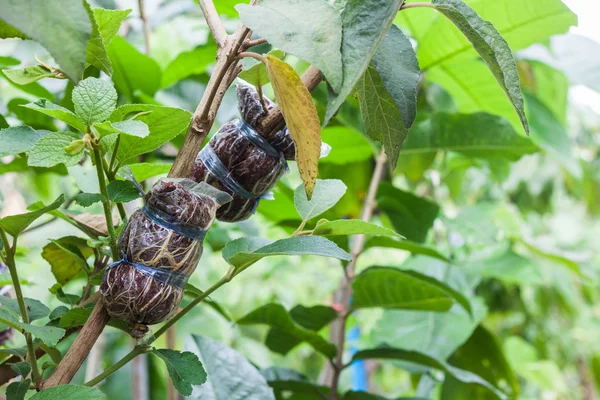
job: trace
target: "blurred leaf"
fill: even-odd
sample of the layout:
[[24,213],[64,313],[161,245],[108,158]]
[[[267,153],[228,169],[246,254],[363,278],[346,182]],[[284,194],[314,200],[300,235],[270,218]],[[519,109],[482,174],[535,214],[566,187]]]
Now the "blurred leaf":
[[532,253],[537,256],[548,260],[561,265],[567,268],[576,274],[581,276],[581,271],[580,267],[578,263],[566,257],[556,253],[549,251],[543,249],[525,240],[522,239],[517,242],[523,245]]
[[0,38],[3,39],[8,38],[12,38],[31,39],[26,35],[24,34],[14,27],[1,20],[0,21]]
[[86,261],[88,257],[94,254],[92,249],[87,244],[87,240],[72,236],[67,236],[57,240],[53,240],[42,249],[42,256],[51,266],[52,272],[58,283],[64,285],[75,277],[81,271],[89,271],[89,267]]
[[[23,400],[28,391],[31,384],[31,379],[26,379],[16,382],[10,383],[7,387],[6,392],[6,396],[7,400]],[[0,28],[2,27],[0,21]]]
[[340,91],[330,90],[328,106],[323,126],[327,124],[339,109],[364,74],[380,43],[391,25],[396,14],[402,2],[398,0],[377,0],[366,2],[359,0],[348,0],[341,15],[343,36],[342,41],[342,61],[343,83]]
[[117,34],[124,19],[131,13],[132,9],[119,10],[115,10],[100,8],[93,8],[93,14],[98,25],[98,29],[103,41],[104,45],[107,46]]
[[17,2],[4,3],[1,19],[26,35],[42,44],[59,64],[61,68],[72,81],[77,82],[81,79],[85,65],[86,46],[92,30],[91,23],[83,2],[79,0],[46,0],[41,4],[34,0],[25,0]]
[[196,48],[196,49],[181,53],[172,61],[171,61],[162,74],[161,88],[166,88],[192,75],[199,75],[205,73],[209,65],[214,64],[217,47],[214,41],[209,41],[206,45]]
[[86,126],[74,113],[67,109],[57,105],[45,99],[41,99],[37,101],[22,106],[29,109],[37,111],[41,113],[58,119],[66,123],[84,134],[86,131]]
[[374,68],[370,65],[359,82],[356,87],[360,104],[360,110],[364,121],[366,134],[372,138],[382,143],[389,160],[390,165],[392,170],[396,168],[399,153],[403,143],[407,136],[408,132],[405,126],[409,123],[404,121],[400,110],[397,106],[393,97],[387,90],[381,77]]
[[333,179],[327,180],[317,180],[310,201],[306,195],[306,190],[304,190],[304,185],[299,186],[294,193],[294,203],[297,210],[302,219],[306,221],[318,216],[332,207],[339,201],[346,191],[346,186],[341,180]]
[[161,70],[157,62],[150,57],[143,54],[121,36],[115,36],[111,43],[107,48],[109,56],[113,64],[114,71],[112,76],[115,88],[132,102],[136,97],[134,93],[137,89],[147,95],[152,96],[157,92],[160,87],[161,79]]
[[533,61],[521,62],[517,64],[520,68],[520,76],[527,75],[525,79],[521,78],[521,82],[522,88],[536,97],[559,119],[562,124],[566,123],[569,82],[566,76],[560,71],[541,62]]
[[31,364],[28,362],[18,362],[12,365],[11,364],[11,369],[24,378],[28,376],[31,371]]
[[115,180],[108,184],[107,189],[109,198],[112,202],[119,203],[124,203],[129,202],[142,197],[142,195],[133,183],[129,181]]
[[[495,1],[469,1],[481,18],[491,21],[495,28],[492,33],[497,30],[514,51],[525,48],[536,42],[541,42],[556,34],[564,33],[573,25],[577,25],[577,17],[561,0],[533,0],[529,2],[514,2],[510,0],[497,0]],[[427,31],[420,42],[418,54],[422,69],[428,69],[433,66],[452,61],[462,60],[475,57],[475,53],[472,46],[466,37],[456,34],[456,27],[444,18],[438,16],[430,27],[426,24],[420,28]],[[480,22],[476,25],[481,29],[485,29],[487,25]],[[471,18],[472,24],[477,20]],[[470,25],[466,25],[463,29],[467,29]]]
[[103,194],[97,193],[80,193],[73,197],[76,204],[77,204],[83,207],[88,207],[95,203],[102,202],[104,198]]
[[301,2],[274,0],[262,0],[259,5],[253,5],[241,4],[236,7],[243,23],[274,46],[298,57],[312,64],[321,71],[335,92],[339,92],[342,85],[342,56],[340,50],[342,39],[342,23],[339,13],[329,4],[320,0],[308,0]]
[[167,174],[170,170],[172,164],[166,164],[144,163],[138,163],[134,164],[130,164],[127,166],[132,172],[135,179],[139,182],[141,182],[153,177],[160,175]]
[[405,350],[399,348],[387,347],[383,346],[379,348],[359,351],[353,356],[352,360],[382,359],[383,360],[401,360],[439,370],[455,378],[462,382],[478,384],[487,388],[493,392],[501,399],[507,399],[507,396],[497,388],[480,376],[468,371],[457,368],[441,360],[420,352]]
[[48,212],[58,209],[65,201],[65,196],[61,195],[52,203],[45,207],[42,202],[31,204],[42,207],[34,211],[5,217],[0,219],[0,229],[2,229],[11,236],[16,237],[37,219]]
[[125,117],[133,113],[150,112],[137,118],[136,121],[140,121],[144,123],[148,126],[150,133],[147,137],[143,138],[127,135],[120,138],[120,145],[117,152],[117,159],[121,165],[125,164],[138,155],[150,152],[157,149],[162,145],[184,132],[187,128],[191,119],[191,114],[185,110],[154,105],[134,104],[129,104],[117,108],[110,117],[110,122],[124,121]]
[[509,284],[530,284],[539,285],[544,283],[544,277],[537,267],[532,264],[530,260],[515,253],[511,249],[505,252],[482,260],[474,260],[463,267],[468,271],[471,271],[483,277],[491,278],[495,278]]
[[310,93],[298,75],[290,65],[271,55],[266,55],[267,69],[276,98],[285,120],[288,129],[296,147],[296,153],[295,157],[300,174],[304,183],[307,197],[311,198],[318,173],[318,161],[321,150],[320,123],[317,112]]
[[3,71],[6,77],[16,84],[20,85],[24,85],[29,84],[48,77],[53,77],[55,76],[53,72],[40,65],[35,66],[31,66],[20,69],[4,69]]
[[105,400],[106,396],[100,389],[71,384],[52,387],[44,390],[33,395],[29,400],[54,400],[58,399],[69,400]]
[[421,243],[425,241],[428,231],[432,226],[439,212],[439,206],[428,200],[398,189],[387,183],[381,183],[377,194],[378,206],[381,211],[386,213],[395,230],[410,240]]
[[263,369],[260,372],[267,381],[270,386],[277,391],[286,391],[303,394],[328,396],[330,392],[330,388],[326,386],[323,386],[311,383],[308,378],[300,373],[290,369],[274,367]]
[[391,237],[376,237],[368,238],[365,244],[365,249],[380,247],[392,248],[407,251],[414,255],[424,255],[435,258],[450,263],[451,261],[446,257],[435,249],[422,244],[406,240],[398,240]]
[[560,122],[545,105],[536,98],[531,96],[526,96],[528,114],[530,117],[532,130],[531,135],[532,139],[564,165],[567,170],[576,177],[581,177],[582,173],[581,168],[572,151],[572,145],[567,132]]
[[[519,391],[519,383],[506,359],[496,338],[490,331],[480,325],[474,332],[467,342],[462,345],[453,355],[450,360],[455,366],[477,374],[497,387],[503,387],[507,395],[511,398],[517,398]],[[450,376],[443,382],[441,399],[470,399],[485,399],[493,396],[486,396],[489,392],[480,386],[462,382]]]
[[10,127],[0,130],[0,142],[2,143],[2,147],[0,150],[0,158],[9,155],[13,155],[31,150],[37,141],[48,133],[44,131],[37,131],[28,126],[19,126],[17,127]]
[[499,117],[485,113],[465,114],[456,114],[436,113],[429,119],[422,122],[415,127],[405,142],[402,151],[403,155],[423,154],[427,155],[439,151],[456,151],[473,158],[495,159],[500,158],[515,160],[526,154],[537,152],[538,148],[532,141],[518,134],[507,121]]
[[68,132],[53,132],[40,138],[34,145],[29,154],[28,165],[38,167],[51,167],[59,164],[63,164],[68,167],[76,165],[81,159],[81,154],[69,155],[65,149],[75,140],[81,140],[80,133]]
[[75,113],[88,127],[96,122],[102,122],[106,120],[115,109],[117,101],[117,93],[113,86],[107,81],[92,77],[88,77],[77,85],[73,91],[72,97],[75,108]]
[[[30,322],[39,319],[46,317],[50,314],[49,308],[38,300],[30,298],[24,298],[24,302],[26,306]],[[7,296],[0,295],[0,303],[4,306],[9,308],[16,313],[20,315],[20,308],[17,300],[6,297]]]
[[99,30],[99,25],[95,18],[94,13],[89,3],[85,0],[84,4],[92,26],[91,35],[87,43],[86,58],[86,63],[91,65],[106,73],[108,76],[112,75],[112,64],[108,56],[103,38]]
[[207,382],[200,386],[195,386],[192,394],[189,398],[195,400],[229,400],[238,398],[246,400],[275,400],[272,389],[267,384],[262,376],[244,357],[234,350],[212,339],[196,335],[192,335],[186,342],[185,350],[191,351],[199,357],[208,375]]
[[393,236],[403,238],[401,235],[392,230],[367,222],[360,220],[337,220],[335,221],[327,221],[320,224],[313,230],[312,234],[318,236],[352,235],[360,234],[380,236]]
[[[352,391],[344,393],[342,400],[387,400],[387,398],[365,392],[357,392]],[[417,397],[402,397],[395,400],[426,400],[425,398]]]
[[301,342],[306,342],[317,351],[329,358],[335,357],[336,351],[335,345],[329,343],[314,331],[302,327],[295,323],[283,306],[279,304],[272,303],[261,307],[251,312],[237,321],[239,325],[258,324],[265,324],[294,338]]
[[152,353],[162,359],[165,363],[174,386],[181,395],[188,396],[192,394],[192,385],[201,385],[205,383],[207,379],[207,375],[197,355],[191,352],[183,352],[167,349],[153,349]]
[[[353,282],[354,297],[352,303],[353,307],[362,308],[370,308],[374,307],[445,311],[449,309],[453,300],[460,304],[468,313],[472,314],[470,302],[464,295],[437,279],[411,270],[401,270],[391,267],[370,267],[359,274]],[[382,288],[386,288],[385,293],[381,293]],[[404,293],[404,290],[399,288],[405,288],[408,293]]]
[[231,242],[223,249],[222,254],[225,260],[239,271],[243,270],[254,263],[265,257],[277,255],[316,255],[335,258],[348,261],[351,259],[350,255],[341,249],[334,243],[322,237],[310,236],[298,236],[279,240],[266,245],[263,245],[269,241],[261,240],[257,242],[253,242],[252,238],[241,238]]
[[373,149],[368,139],[361,133],[350,128],[342,126],[332,126],[322,130],[321,134],[323,142],[331,146],[331,151],[326,157],[321,159],[319,163],[330,163],[342,165],[352,162],[358,161],[369,160],[373,155]]
[[371,62],[371,66],[377,71],[385,89],[392,97],[402,116],[402,120],[407,130],[411,127],[416,117],[417,97],[417,88],[420,77],[420,73],[419,64],[411,43],[398,27],[392,25],[379,46]]

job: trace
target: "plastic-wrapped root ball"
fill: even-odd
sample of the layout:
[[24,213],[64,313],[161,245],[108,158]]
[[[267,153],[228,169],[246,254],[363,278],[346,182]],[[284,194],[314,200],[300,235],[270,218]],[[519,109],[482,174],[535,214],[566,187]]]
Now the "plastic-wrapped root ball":
[[205,182],[232,195],[233,200],[217,211],[217,218],[221,221],[232,222],[245,220],[253,214],[261,198],[264,198],[266,192],[273,187],[286,170],[287,164],[283,154],[276,149],[263,138],[247,123],[238,119],[222,126],[201,151],[196,159],[189,177],[197,182]]
[[119,246],[123,259],[114,263],[106,270],[100,289],[109,314],[128,323],[133,337],[140,338],[148,331],[147,325],[155,324],[167,319],[175,313],[181,301],[185,285],[189,277],[194,270],[202,254],[202,241],[206,232],[214,220],[219,207],[232,199],[230,196],[204,183],[198,184],[188,179],[163,179],[158,182],[146,196],[146,203],[143,208],[133,213],[119,239]]
[[[5,344],[12,336],[13,332],[12,328],[8,328],[0,331],[0,345]],[[12,297],[12,285],[6,285],[1,287],[0,288],[0,296]],[[9,273],[7,266],[0,261],[0,273],[5,274]]]

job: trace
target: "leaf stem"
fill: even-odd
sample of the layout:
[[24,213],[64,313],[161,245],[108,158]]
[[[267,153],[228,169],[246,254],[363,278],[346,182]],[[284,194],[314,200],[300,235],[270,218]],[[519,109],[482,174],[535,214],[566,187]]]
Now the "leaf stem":
[[102,202],[106,221],[109,240],[109,246],[111,250],[113,261],[117,261],[120,257],[116,242],[116,236],[113,224],[111,203],[109,199],[103,167],[103,158],[98,148],[94,148],[93,151],[94,162],[96,166],[97,176],[101,194],[104,196]]
[[411,8],[435,8],[435,7],[432,3],[426,2],[416,2],[412,3],[406,3],[399,9],[402,10],[403,10]]
[[253,58],[266,65],[268,62],[265,56],[252,52],[240,52],[238,56],[238,58]]
[[[18,275],[14,256],[16,251],[17,240],[16,236],[13,240],[12,247],[9,243],[8,238],[4,230],[0,229],[0,235],[6,254],[6,263],[10,273],[16,298],[18,303],[22,319],[25,324],[29,324],[29,317],[25,303]],[[37,384],[40,380],[41,376],[38,367],[31,333],[27,332],[23,332],[25,336],[29,360],[31,364],[32,370],[31,372],[33,381]]]
[[230,267],[230,270],[217,282],[193,300],[177,314],[163,325],[160,329],[155,332],[153,336],[149,338],[144,345],[138,345],[125,356],[115,364],[104,371],[95,378],[85,383],[85,386],[94,386],[114,373],[138,355],[146,351],[151,344],[168,331],[170,327],[174,325],[178,321],[186,314],[197,305],[204,300],[211,294],[222,286],[231,281],[234,275],[234,269]]

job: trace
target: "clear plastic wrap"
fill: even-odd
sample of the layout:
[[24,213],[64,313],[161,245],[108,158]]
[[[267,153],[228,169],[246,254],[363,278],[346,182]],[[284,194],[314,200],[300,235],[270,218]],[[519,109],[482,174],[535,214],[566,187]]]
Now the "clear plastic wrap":
[[222,126],[198,155],[191,172],[190,178],[197,182],[205,182],[232,195],[233,200],[217,211],[217,218],[221,221],[232,222],[244,220],[253,214],[260,200],[266,197],[268,192],[285,172],[287,167],[286,161],[282,154],[257,133],[250,125],[241,120],[235,120]]
[[123,258],[107,268],[100,288],[109,314],[113,317],[126,321],[130,326],[132,336],[139,338],[147,332],[147,326],[163,321],[175,313],[181,301],[185,284],[195,268],[202,254],[202,241],[206,232],[214,220],[218,208],[230,200],[230,196],[204,183],[197,184],[189,179],[163,179],[158,182],[146,196],[146,203],[143,208],[133,213],[119,239],[119,247]]

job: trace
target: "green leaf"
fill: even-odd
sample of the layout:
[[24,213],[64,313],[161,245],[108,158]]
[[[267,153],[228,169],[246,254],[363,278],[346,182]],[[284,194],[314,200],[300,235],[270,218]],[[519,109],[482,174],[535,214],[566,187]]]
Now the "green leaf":
[[104,200],[104,196],[102,194],[98,193],[80,193],[73,197],[76,204],[77,204],[83,207],[89,207],[93,204],[96,203],[101,202]]
[[452,306],[453,298],[446,286],[430,278],[422,276],[410,271],[403,271],[395,268],[377,267],[370,267],[358,275],[353,282],[353,294],[352,307],[357,308],[371,308],[375,307],[418,310],[447,311]]
[[41,131],[37,131],[28,126],[20,126],[16,127],[10,127],[0,130],[0,142],[2,143],[2,147],[0,150],[0,158],[9,155],[14,155],[22,152],[26,152],[32,149],[36,142],[47,134],[47,132]]
[[336,346],[328,342],[313,330],[306,329],[295,323],[283,306],[279,304],[272,303],[261,307],[255,310],[238,320],[237,323],[241,325],[258,324],[264,324],[276,329],[296,339],[301,342],[306,342],[317,351],[330,359],[336,356]]
[[37,219],[46,213],[58,209],[64,202],[65,198],[64,194],[58,197],[55,201],[47,206],[43,206],[43,203],[39,202],[42,207],[34,211],[26,213],[4,217],[0,219],[0,229],[3,229],[7,233],[14,237],[16,237]]
[[329,154],[320,160],[320,164],[329,163],[341,165],[347,164],[353,162],[368,160],[373,156],[373,147],[367,138],[361,133],[353,129],[343,126],[331,126],[322,130],[321,134],[323,142],[331,146],[331,150]]
[[105,400],[106,396],[102,391],[96,388],[70,384],[62,385],[49,388],[35,394],[28,400],[54,400],[58,399],[69,400]]
[[490,22],[484,20],[474,11],[461,0],[432,0],[432,3],[439,12],[443,14],[455,24],[467,38],[483,59],[511,102],[520,119],[526,133],[530,132],[525,111],[523,98],[519,83],[519,78],[515,62],[510,49],[506,42]]
[[425,241],[428,231],[433,225],[439,211],[438,205],[424,198],[418,197],[410,193],[398,189],[387,183],[381,183],[377,195],[378,207],[382,212],[386,213],[395,230],[410,240],[421,243]]
[[581,275],[581,271],[580,267],[578,263],[562,255],[541,248],[533,244],[521,239],[517,242],[525,246],[525,248],[536,256],[550,261],[557,264],[561,265],[565,267],[578,275]]
[[123,134],[142,138],[147,137],[150,133],[148,126],[143,122],[135,120],[126,120],[124,121],[114,122],[112,123],[107,121],[102,123],[97,123],[93,125],[93,129],[97,132],[100,137],[102,137],[113,134]]
[[[192,75],[200,75],[206,72],[207,68],[215,62],[215,56],[217,49],[216,43],[210,40],[207,44],[190,51],[182,52],[172,61],[171,61],[162,74],[161,88],[166,88]],[[264,76],[266,77],[266,71]]]
[[454,367],[444,361],[420,352],[405,350],[399,348],[387,347],[381,347],[376,349],[362,350],[358,351],[353,357],[352,361],[359,360],[375,359],[390,360],[401,360],[439,370],[463,382],[470,383],[476,383],[489,389],[501,399],[505,399],[508,397],[497,388],[487,381],[474,373]]
[[538,151],[538,147],[529,139],[518,134],[508,121],[496,116],[485,113],[465,114],[458,114],[436,113],[429,119],[415,126],[411,133],[405,142],[402,151],[402,155],[425,155],[434,154],[439,151],[455,151],[473,158],[493,159],[504,158],[510,160],[517,160],[524,155],[533,153]]
[[68,132],[53,132],[39,139],[29,153],[28,165],[38,167],[51,167],[59,164],[63,164],[68,167],[76,165],[81,160],[81,154],[69,155],[65,149],[75,140],[81,140],[80,133]]
[[172,164],[166,164],[144,163],[137,163],[135,164],[130,164],[127,166],[131,171],[135,179],[139,182],[141,182],[153,177],[166,174],[170,171]]
[[[297,394],[304,394],[323,397],[323,396],[328,397],[330,393],[330,388],[326,386],[322,386],[311,383],[307,377],[296,371],[290,369],[274,367],[270,367],[260,371],[271,387],[277,391],[288,391]],[[312,399],[313,397],[308,398]]]
[[30,363],[28,362],[18,362],[16,363],[11,365],[11,369],[24,378],[26,378],[29,374],[30,373],[32,368]]
[[327,221],[320,224],[314,229],[312,234],[318,236],[354,235],[359,234],[382,236],[393,236],[403,238],[403,236],[392,230],[367,222],[360,220],[351,220],[347,219],[343,220]]
[[[535,43],[542,42],[556,34],[566,33],[571,25],[577,25],[577,17],[561,0],[534,0],[526,2],[516,2],[509,0],[497,0],[495,1],[472,1],[468,2],[482,18],[491,21],[497,30],[506,40],[513,50],[524,49]],[[418,36],[419,46],[418,56],[423,69],[428,69],[436,65],[467,59],[472,59],[475,55],[472,44],[463,35],[457,35],[455,26],[447,20],[441,16],[437,16],[431,25],[418,20],[413,22],[421,25],[416,29],[424,29],[425,35]],[[408,18],[412,13],[398,13]],[[430,22],[432,15],[428,13]]]
[[308,200],[305,192],[304,185],[299,186],[294,193],[294,203],[299,214],[304,221],[316,217],[331,208],[339,201],[346,191],[346,185],[340,180],[333,179],[323,180],[318,179],[314,188],[311,200]]
[[36,111],[29,110],[28,108],[22,107],[30,102],[22,98],[15,98],[10,100],[7,106],[9,112],[21,121],[23,125],[28,125],[34,129],[42,129],[52,131],[58,130],[52,118],[45,115],[42,115]]
[[80,326],[84,325],[91,314],[92,309],[87,307],[79,307],[69,310],[68,312],[61,316],[59,324],[60,328],[69,329],[73,327]]
[[[457,367],[477,374],[497,387],[503,387],[510,398],[517,398],[519,393],[519,384],[515,375],[503,354],[502,349],[496,337],[482,325],[480,324],[466,343],[461,346],[451,357],[450,362]],[[444,382],[442,388],[443,398],[464,399],[474,398],[480,392],[476,386],[463,383],[450,376]]]
[[342,85],[342,56],[340,50],[342,39],[342,22],[339,14],[336,9],[326,2],[319,0],[306,0],[301,2],[274,0],[263,0],[257,5],[240,4],[236,6],[243,23],[274,46],[294,55],[316,66],[324,75],[335,92],[340,92]]
[[99,8],[94,8],[92,9],[97,25],[98,23],[98,29],[103,41],[104,45],[107,46],[117,34],[120,28],[122,21],[131,13],[132,9],[118,10],[114,10]]
[[412,126],[416,116],[417,100],[417,88],[420,77],[419,63],[410,41],[402,32],[398,27],[393,24],[379,46],[371,62],[371,66],[376,70],[380,77],[386,90],[392,97],[401,113],[405,127],[408,129]]
[[531,136],[532,140],[563,164],[566,169],[577,178],[581,177],[582,173],[579,162],[573,154],[573,145],[570,140],[567,132],[564,127],[548,107],[536,98],[532,96],[526,96],[528,114],[531,120]]
[[203,385],[195,387],[192,399],[201,400],[230,400],[234,399],[255,400],[276,400],[273,392],[257,369],[252,365],[240,354],[234,350],[212,339],[195,335],[193,335],[186,341],[185,350],[191,351],[199,357],[208,375],[207,381]]
[[154,105],[131,104],[119,107],[113,113],[110,118],[110,122],[116,122],[124,120],[126,116],[135,113],[150,112],[150,113],[137,117],[135,121],[140,121],[144,123],[148,126],[150,133],[147,137],[143,138],[128,135],[120,137],[120,145],[117,154],[117,159],[121,165],[126,164],[130,160],[138,155],[144,154],[152,151],[184,132],[187,128],[191,119],[191,113],[185,110]]
[[107,49],[110,58],[113,64],[114,71],[112,76],[116,89],[123,95],[132,101],[137,97],[134,94],[137,89],[149,96],[153,96],[160,88],[161,78],[161,70],[157,62],[150,57],[145,55],[140,52],[132,45],[120,36],[115,36]]
[[365,244],[365,249],[381,247],[398,249],[409,252],[414,255],[424,255],[450,263],[449,259],[435,249],[422,244],[406,240],[399,240],[389,237],[378,237],[368,238]]
[[[243,58],[240,63],[243,68],[238,77],[255,86],[264,85],[270,82],[270,79],[265,64],[252,58]],[[281,59],[285,57],[286,53],[278,49],[273,49],[266,54]]]
[[42,256],[51,266],[51,270],[58,283],[63,285],[71,280],[81,271],[89,271],[89,267],[86,261],[88,257],[94,254],[92,249],[87,244],[87,240],[72,236],[67,236],[57,240],[53,240],[42,249]]
[[52,347],[56,345],[60,339],[64,336],[65,332],[63,329],[49,326],[37,326],[20,322],[20,314],[10,308],[6,305],[3,305],[0,309],[0,322],[13,328],[19,331],[25,331],[30,333],[39,339],[44,343]]
[[41,113],[58,119],[66,123],[84,134],[86,132],[86,128],[85,124],[81,122],[74,113],[67,109],[53,103],[45,99],[41,99],[37,101],[22,106],[29,109],[37,111]]
[[[28,391],[31,384],[31,379],[26,379],[18,382],[14,382],[9,384],[6,390],[6,400],[23,400]],[[1,29],[1,22],[0,27]]]
[[68,312],[69,312],[69,308],[61,305],[57,307],[53,310],[52,311],[49,316],[50,321],[52,321],[60,318]]
[[162,359],[166,365],[173,384],[179,393],[185,396],[190,396],[192,393],[192,385],[200,385],[206,382],[207,375],[197,355],[191,352],[183,352],[167,349],[153,349],[152,353]]
[[109,199],[113,202],[120,203],[124,203],[129,202],[142,197],[142,195],[133,183],[129,181],[115,180],[110,182],[107,188]]
[[[257,243],[254,243],[246,238],[237,239],[227,244],[223,251],[223,256],[227,262],[236,268],[240,272],[254,263],[265,257],[279,255],[315,255],[334,258],[349,261],[351,258],[349,254],[340,248],[334,243],[324,238],[315,236],[301,236],[283,239],[264,245],[265,241],[262,239],[263,247],[256,247]],[[240,250],[245,247],[247,250]]]
[[376,0],[367,2],[360,0],[348,0],[342,13],[343,36],[342,41],[342,61],[343,81],[342,88],[338,91],[330,90],[329,99],[324,125],[328,123],[352,91],[354,87],[364,74],[378,46],[387,32],[402,2],[398,0]]
[[[48,307],[39,301],[35,299],[29,298],[24,298],[24,302],[26,306],[28,315],[30,321],[32,321],[43,318],[49,315],[50,311]],[[0,295],[0,303],[4,306],[9,308],[16,313],[20,315],[20,310],[18,302],[16,299],[12,299],[5,296]]]
[[117,93],[113,86],[107,81],[93,77],[89,77],[78,84],[73,91],[72,97],[77,117],[81,120],[88,126],[96,122],[102,122],[108,119],[108,118],[115,109],[117,101]]
[[396,167],[398,158],[402,145],[408,134],[408,129],[404,126],[408,123],[404,121],[400,110],[397,106],[393,97],[385,88],[382,78],[374,68],[370,65],[365,72],[356,87],[360,104],[360,110],[364,122],[366,134],[372,138],[382,143],[389,160],[390,166],[393,171]]
[[3,4],[3,12],[0,18],[26,35],[42,44],[59,64],[61,68],[72,81],[77,82],[81,79],[85,65],[86,46],[91,34],[92,29],[89,17],[82,0],[46,0],[42,3],[32,0],[23,1],[13,1]]
[[85,148],[85,143],[82,139],[78,139],[73,141],[70,144],[64,148],[65,152],[69,155],[77,155],[81,153]]
[[3,71],[6,77],[16,84],[20,85],[24,85],[32,83],[45,78],[51,77],[55,77],[54,73],[42,66],[38,65],[39,66],[32,66],[21,69],[4,69]]
[[99,26],[96,20],[92,9],[89,3],[85,0],[84,4],[92,26],[91,35],[87,44],[86,57],[86,62],[109,75],[112,75],[112,65],[107,53],[106,46],[99,30]]
[[0,21],[0,38],[3,39],[8,38],[12,38],[31,39],[26,35],[24,34],[14,27],[1,20]]

